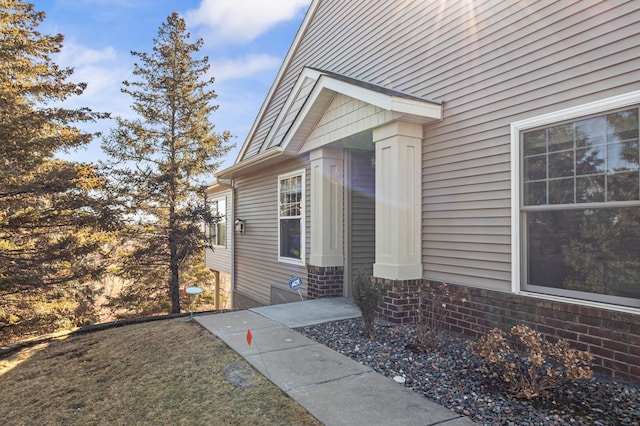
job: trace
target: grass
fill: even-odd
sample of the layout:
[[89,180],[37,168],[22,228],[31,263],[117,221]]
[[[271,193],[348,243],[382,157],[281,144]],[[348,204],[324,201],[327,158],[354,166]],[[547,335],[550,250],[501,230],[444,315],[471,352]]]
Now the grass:
[[[206,424],[243,425],[321,425],[307,411],[252,368],[237,354],[216,337],[194,322],[172,319],[131,325],[88,333],[74,334],[63,340],[57,340],[22,350],[0,361],[0,416],[3,424],[74,425],[157,425],[162,424],[183,425]],[[232,379],[234,370],[245,371],[245,379],[240,383]]]

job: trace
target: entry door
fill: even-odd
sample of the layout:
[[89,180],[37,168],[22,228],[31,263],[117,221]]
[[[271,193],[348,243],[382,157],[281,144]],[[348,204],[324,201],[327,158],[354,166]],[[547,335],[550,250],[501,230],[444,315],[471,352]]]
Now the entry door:
[[348,222],[345,234],[348,240],[347,251],[348,256],[347,263],[348,267],[345,271],[345,296],[352,297],[351,289],[359,273],[363,273],[367,278],[373,274],[373,265],[375,261],[375,173],[374,152],[353,150],[346,156],[348,183],[346,194],[348,199],[346,204],[348,211],[346,217]]

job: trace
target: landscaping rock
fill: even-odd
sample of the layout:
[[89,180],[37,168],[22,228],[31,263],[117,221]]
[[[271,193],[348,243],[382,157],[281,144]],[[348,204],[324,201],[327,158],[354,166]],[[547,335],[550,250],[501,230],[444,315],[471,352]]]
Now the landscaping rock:
[[568,388],[556,389],[553,400],[540,400],[530,401],[513,398],[505,393],[500,380],[488,378],[480,371],[478,361],[470,347],[468,339],[445,335],[436,349],[425,352],[417,351],[415,331],[411,325],[391,325],[387,323],[377,323],[376,328],[377,340],[371,340],[363,336],[363,320],[359,318],[310,326],[298,329],[304,335],[337,351],[359,362],[392,379],[399,377],[405,378],[405,386],[483,425],[625,425],[640,426],[640,390],[636,387],[612,381],[593,379],[573,383]]

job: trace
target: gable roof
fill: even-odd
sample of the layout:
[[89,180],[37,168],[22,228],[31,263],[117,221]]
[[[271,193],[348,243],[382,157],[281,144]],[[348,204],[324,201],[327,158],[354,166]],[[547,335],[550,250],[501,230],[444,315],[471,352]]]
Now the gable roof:
[[280,146],[296,153],[336,94],[341,94],[383,110],[393,112],[396,119],[423,124],[442,118],[442,104],[422,99],[417,97],[345,76],[335,73],[306,67],[299,78],[299,82],[315,76],[315,84],[308,95],[304,104],[300,108],[294,121],[290,123],[286,121],[279,126],[286,126],[286,132],[281,140],[273,139]]
[[[429,19],[438,20],[439,2],[396,2],[385,0],[346,2],[339,0],[313,0],[289,50],[232,167],[267,156],[267,152],[278,147],[295,147],[284,138],[300,138],[305,132],[304,126],[313,123],[313,114],[318,114],[324,102],[341,93],[352,98],[384,110],[424,123],[420,116],[434,117],[423,111],[439,105],[441,111],[443,106],[431,100],[443,101],[451,92],[441,84],[451,72],[459,72],[459,63],[451,64],[445,60],[446,69],[439,62],[451,55],[443,55],[440,39],[448,37],[450,32],[463,34],[463,26],[452,23],[445,32],[428,24]],[[451,12],[465,19],[465,8],[455,8]],[[293,130],[294,120],[298,127]],[[301,114],[304,107],[307,114]],[[314,98],[310,103],[309,96]]]
[[318,7],[320,0],[313,0],[309,7],[301,24],[288,51],[269,91],[247,136],[235,161],[236,164],[244,159],[248,148],[255,135],[262,118],[283,78],[288,66],[292,59]]
[[[390,2],[386,0],[375,0],[364,2],[345,2],[341,0],[313,0],[286,56],[236,159],[236,164],[261,153],[275,145],[271,138],[275,137],[282,117],[282,111],[306,66],[341,80],[353,79],[354,85],[377,90],[388,91],[395,90],[407,98],[413,96],[424,99],[433,99],[430,89],[421,84],[413,84],[415,71],[421,73],[430,68],[429,62],[419,64],[419,68],[405,62],[407,56],[401,53],[413,51],[413,39],[422,40],[424,19],[419,16],[429,16],[432,6],[417,3],[422,11],[416,10],[416,5],[406,5],[402,2]],[[306,93],[299,93],[298,102],[303,102]]]
[[[336,94],[341,94],[378,108],[394,113],[394,117],[405,121],[423,124],[442,119],[442,103],[434,102],[332,72],[307,67],[304,68],[279,114],[260,152],[248,158],[239,160],[232,166],[218,173],[217,176],[228,178],[258,164],[265,166],[279,160],[279,156],[286,153],[296,154]],[[247,138],[243,151],[252,139]],[[255,121],[257,122],[261,119],[260,114]]]

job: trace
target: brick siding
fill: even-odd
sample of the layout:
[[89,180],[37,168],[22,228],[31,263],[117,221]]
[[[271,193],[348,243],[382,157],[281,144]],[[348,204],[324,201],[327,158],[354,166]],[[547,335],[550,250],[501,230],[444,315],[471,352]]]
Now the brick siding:
[[344,282],[344,268],[341,266],[322,267],[316,266],[308,266],[308,275],[307,279],[308,283],[308,289],[307,294],[309,299],[314,299],[330,297],[339,297],[343,296]]
[[[621,381],[640,385],[640,315],[521,295],[460,286],[448,285],[454,290],[459,292],[460,296],[455,300],[447,300],[447,307],[451,309],[450,315],[446,318],[446,327],[452,332],[477,338],[495,327],[506,330],[517,324],[525,324],[541,333],[548,339],[552,340],[560,338],[567,340],[572,348],[590,351],[595,357],[593,367],[595,373]],[[411,323],[415,317],[418,300],[414,295],[420,284],[436,286],[441,283],[431,283],[418,280],[397,281],[372,277],[373,282],[386,288],[379,311],[382,318],[395,323]]]

